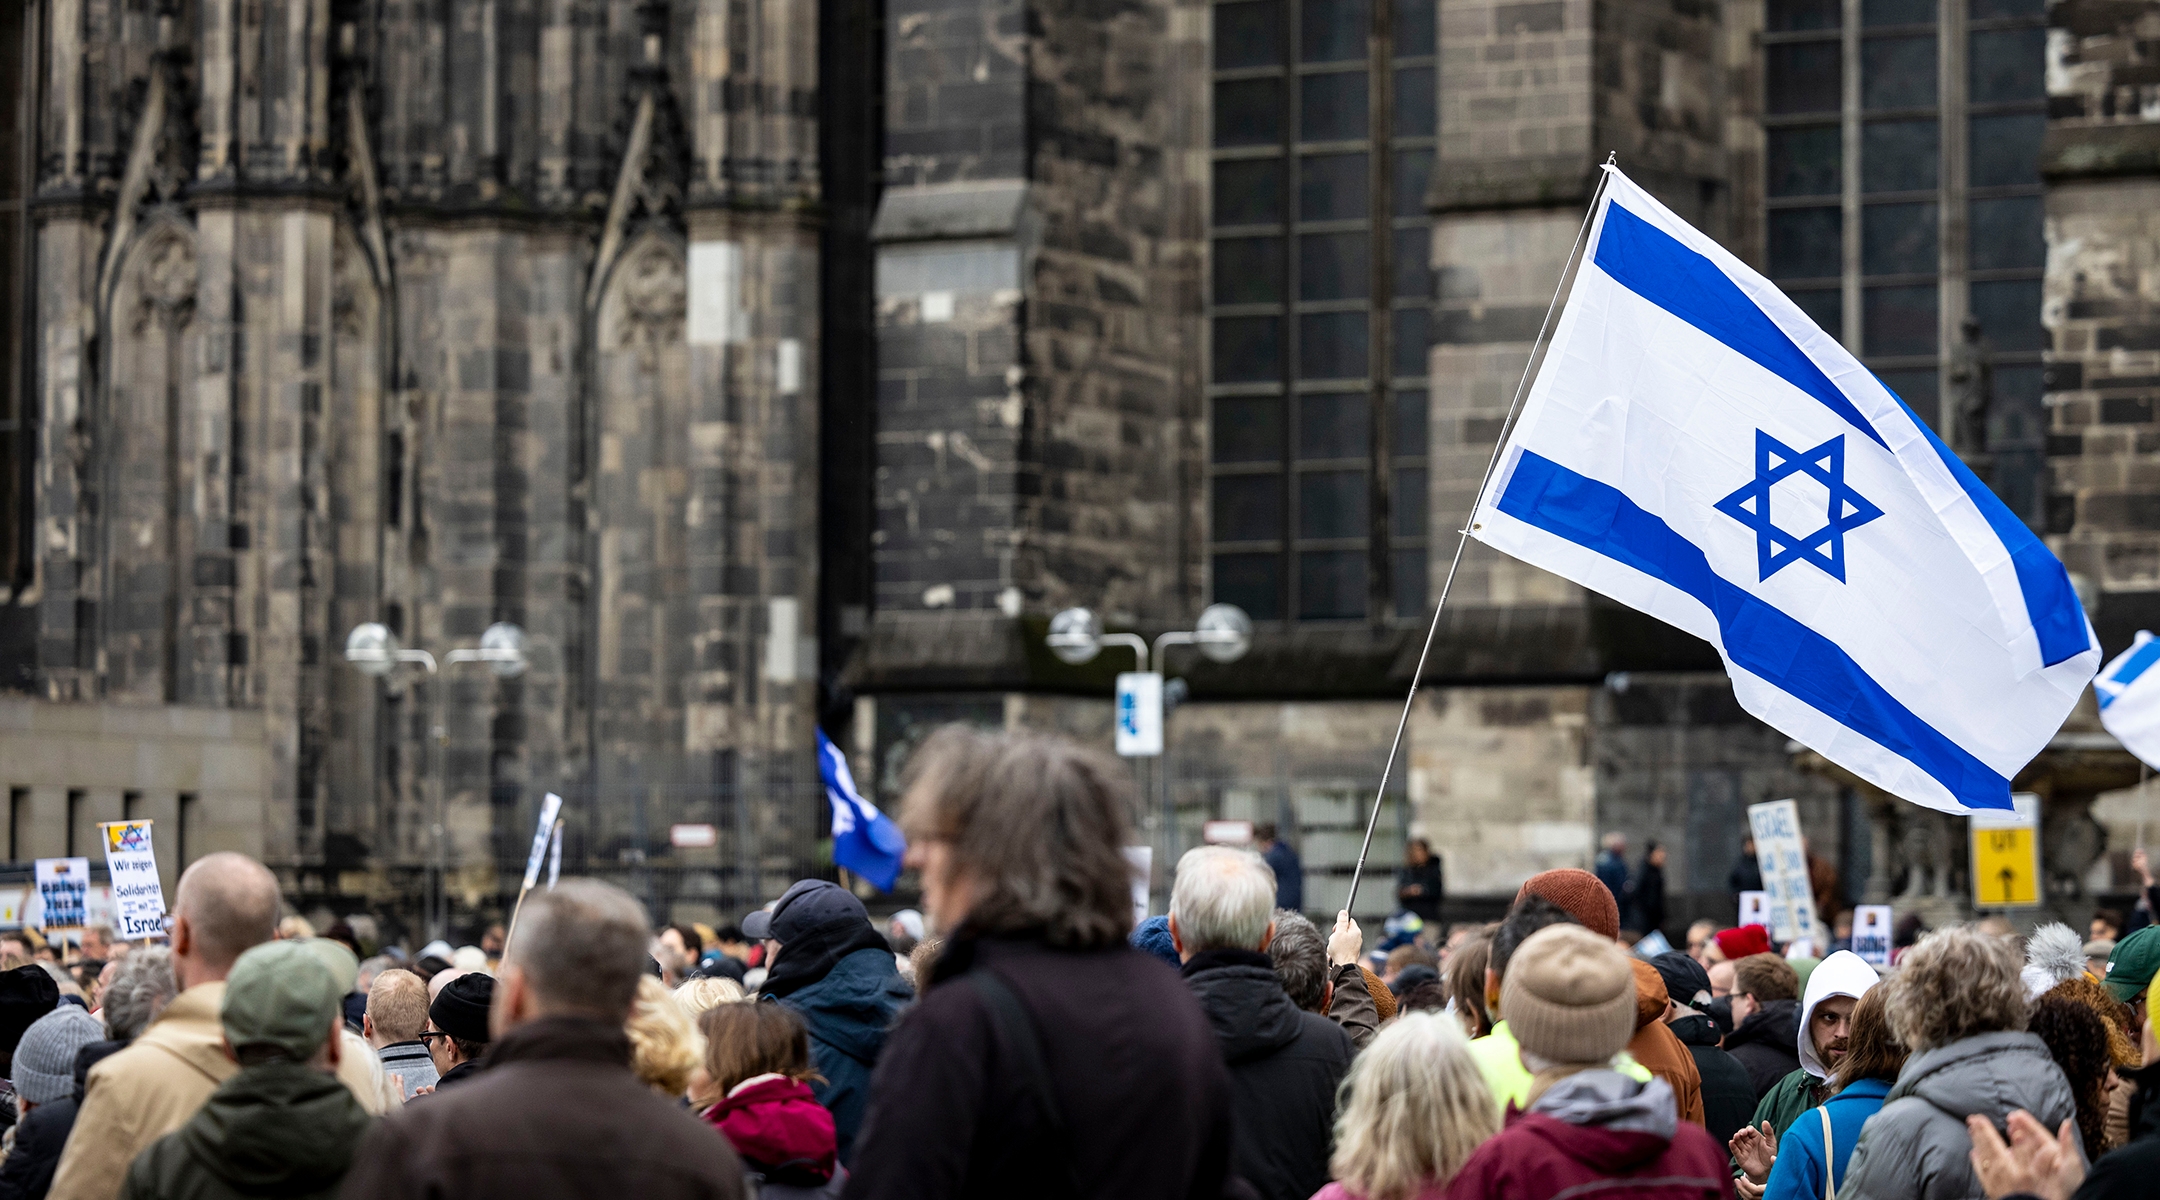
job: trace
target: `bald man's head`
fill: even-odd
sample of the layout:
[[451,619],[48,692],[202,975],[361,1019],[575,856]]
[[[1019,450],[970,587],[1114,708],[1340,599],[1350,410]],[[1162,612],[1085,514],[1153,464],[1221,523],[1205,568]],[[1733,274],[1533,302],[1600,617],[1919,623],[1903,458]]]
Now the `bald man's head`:
[[174,921],[187,923],[187,948],[182,952],[176,939],[176,953],[186,953],[210,978],[222,978],[244,950],[273,938],[281,899],[275,876],[262,864],[241,854],[220,851],[197,860],[183,873],[175,893]]

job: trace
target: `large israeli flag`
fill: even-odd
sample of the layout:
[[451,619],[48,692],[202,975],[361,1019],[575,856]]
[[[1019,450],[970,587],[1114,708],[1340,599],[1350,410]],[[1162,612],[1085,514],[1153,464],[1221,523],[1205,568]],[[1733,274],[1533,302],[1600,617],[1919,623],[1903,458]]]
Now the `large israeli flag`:
[[2160,764],[2160,672],[2150,669],[2160,662],[2160,641],[2149,631],[2139,630],[2131,647],[2102,669],[2094,684],[2103,727],[2148,766]]
[[1476,509],[1471,532],[1482,541],[1694,633],[1720,649],[1741,705],[1767,723],[1889,792],[1944,812],[2010,808],[2009,782],[2057,730],[2093,675],[2100,651],[2063,566],[1892,392],[1770,284],[1611,167],[1583,263],[1521,418]]

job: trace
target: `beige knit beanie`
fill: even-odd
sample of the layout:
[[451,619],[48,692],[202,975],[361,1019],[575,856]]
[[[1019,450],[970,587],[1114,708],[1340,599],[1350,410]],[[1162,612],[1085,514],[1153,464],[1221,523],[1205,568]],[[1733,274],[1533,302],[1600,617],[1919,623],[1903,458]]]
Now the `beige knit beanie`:
[[1502,986],[1501,1008],[1511,1032],[1523,1051],[1557,1064],[1605,1063],[1625,1048],[1635,1031],[1636,983],[1626,954],[1613,942],[1575,924],[1549,926],[1526,939],[1509,960]]

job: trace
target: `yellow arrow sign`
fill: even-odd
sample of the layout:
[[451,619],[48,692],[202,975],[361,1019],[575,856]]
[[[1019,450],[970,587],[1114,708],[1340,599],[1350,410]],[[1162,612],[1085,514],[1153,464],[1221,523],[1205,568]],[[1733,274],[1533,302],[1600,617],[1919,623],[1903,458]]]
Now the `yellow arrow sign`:
[[2035,907],[2040,903],[2040,871],[2037,830],[2030,827],[1998,828],[1975,827],[1972,831],[1972,873],[1973,903],[1979,908]]

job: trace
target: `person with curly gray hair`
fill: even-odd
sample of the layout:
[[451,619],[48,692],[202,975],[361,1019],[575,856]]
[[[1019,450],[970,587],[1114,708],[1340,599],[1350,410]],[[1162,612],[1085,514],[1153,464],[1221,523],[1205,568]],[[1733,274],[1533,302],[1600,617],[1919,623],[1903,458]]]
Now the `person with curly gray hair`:
[[1964,925],[1947,927],[1926,937],[1901,958],[1899,971],[1882,983],[1891,1031],[1911,1052],[1881,1110],[1867,1121],[1850,1158],[1840,1200],[1955,1200],[1983,1194],[1971,1161],[1973,1143],[1965,1121],[1976,1114],[2001,1130],[2013,1110],[2024,1109],[2052,1130],[2076,1115],[2073,1089],[2040,1038],[2025,1030],[2028,1016],[2019,950],[2013,941]]
[[103,1018],[108,1037],[115,1042],[129,1043],[158,1015],[177,993],[178,987],[171,963],[172,952],[168,947],[155,946],[139,950],[118,961],[113,977],[102,992],[99,1015]]

